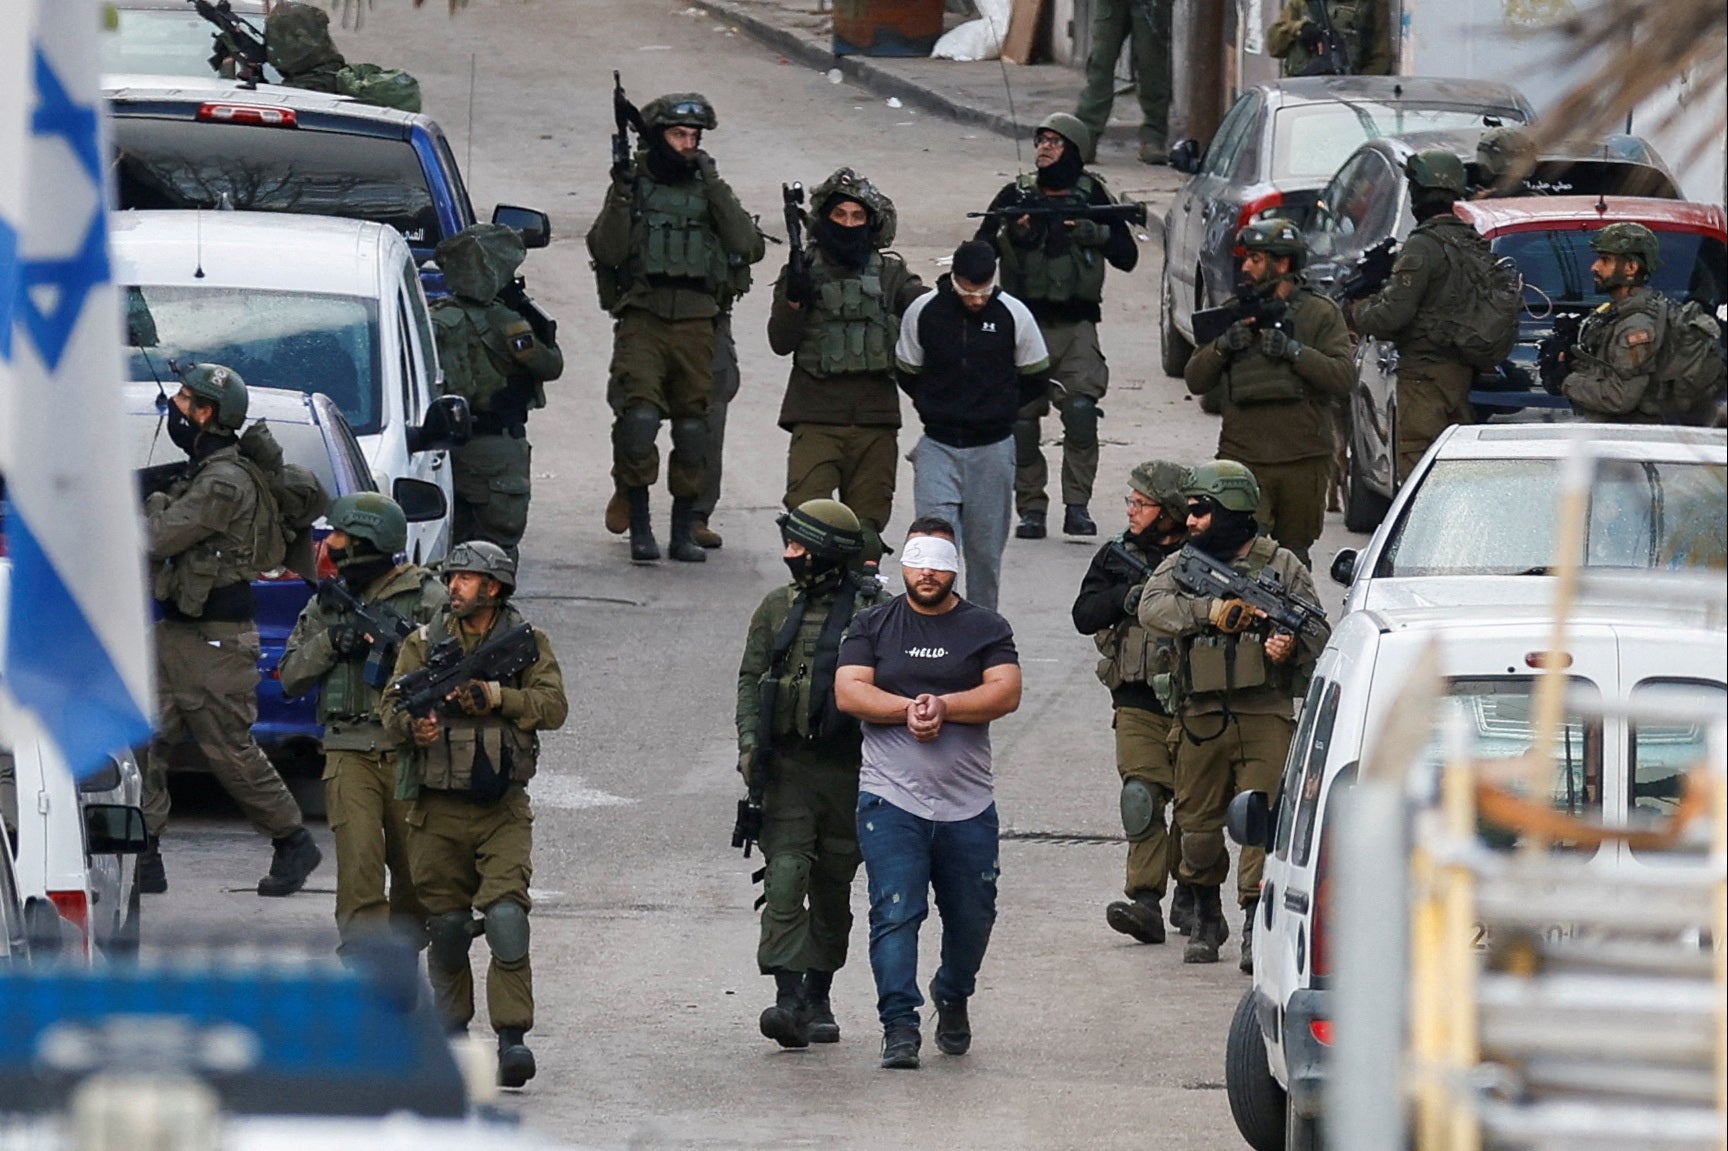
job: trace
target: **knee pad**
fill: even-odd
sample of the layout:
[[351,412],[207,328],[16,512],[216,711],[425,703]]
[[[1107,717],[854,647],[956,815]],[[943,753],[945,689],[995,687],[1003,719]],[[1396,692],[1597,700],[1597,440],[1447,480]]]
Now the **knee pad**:
[[705,457],[708,446],[708,423],[706,418],[682,417],[671,421],[670,437],[673,449],[681,454],[688,454],[699,459]]
[[430,960],[445,969],[459,969],[467,965],[469,948],[473,937],[473,918],[469,911],[432,914],[427,922]]
[[509,900],[502,900],[488,907],[484,914],[484,929],[488,944],[495,959],[506,964],[519,962],[527,957],[529,952],[530,932],[528,913],[521,905]]
[[1225,843],[1222,831],[1184,833],[1181,840],[1181,852],[1183,860],[1190,870],[1198,872],[1211,868],[1224,856]]
[[631,405],[617,415],[613,429],[613,440],[616,450],[627,455],[643,455],[653,450],[661,417],[658,409],[648,404],[637,403]]
[[767,863],[764,885],[767,906],[776,913],[785,914],[795,912],[803,907],[807,895],[811,868],[810,859],[800,855],[777,855]]
[[1091,448],[1097,445],[1097,425],[1101,415],[1095,398],[1089,396],[1069,394],[1061,403],[1060,414],[1064,430],[1065,445],[1076,448]]
[[1165,799],[1160,793],[1162,789],[1143,780],[1132,778],[1124,781],[1120,796],[1121,817],[1126,837],[1130,843],[1138,843],[1150,838],[1163,825],[1162,814]]

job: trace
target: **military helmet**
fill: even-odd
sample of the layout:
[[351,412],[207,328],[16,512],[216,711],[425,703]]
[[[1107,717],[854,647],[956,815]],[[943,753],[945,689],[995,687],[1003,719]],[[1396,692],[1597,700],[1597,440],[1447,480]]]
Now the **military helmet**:
[[1660,248],[1658,239],[1652,230],[1640,223],[1622,221],[1606,225],[1591,238],[1590,247],[1599,254],[1634,257],[1641,262],[1646,279],[1658,271],[1660,266]]
[[1052,131],[1061,135],[1076,147],[1082,157],[1089,155],[1093,147],[1093,137],[1091,132],[1080,119],[1069,113],[1058,112],[1048,115],[1038,126],[1037,131]]
[[407,540],[407,521],[403,510],[393,499],[376,492],[355,492],[340,497],[331,506],[326,516],[332,528],[343,531],[351,537],[369,542],[377,552],[390,557],[404,550]]
[[499,545],[487,540],[471,540],[453,546],[440,568],[445,576],[461,572],[477,573],[497,579],[507,590],[516,588],[517,562]]
[[673,126],[684,126],[707,130],[717,128],[717,117],[710,102],[700,93],[687,92],[663,95],[651,101],[641,109],[642,121],[651,131]]
[[827,498],[805,501],[778,519],[784,541],[801,543],[812,555],[835,560],[847,560],[863,552],[865,541],[861,523],[855,513],[843,503]]
[[1259,251],[1275,256],[1291,258],[1293,267],[1300,269],[1308,252],[1308,246],[1302,232],[1289,220],[1277,217],[1254,221],[1239,230],[1235,239],[1235,246],[1250,251]]
[[1536,155],[1535,144],[1527,133],[1518,128],[1510,126],[1498,126],[1488,130],[1479,138],[1476,148],[1476,162],[1481,172],[1492,181],[1497,181],[1508,173],[1516,171],[1522,174],[1532,165]]
[[1259,485],[1251,470],[1241,463],[1231,460],[1214,460],[1191,469],[1183,482],[1183,493],[1186,498],[1207,497],[1226,510],[1252,514],[1261,502]]
[[232,369],[218,364],[188,363],[172,365],[184,386],[196,396],[215,404],[217,408],[216,423],[218,427],[237,431],[244,423],[249,404],[247,387],[242,377]]
[[503,224],[476,223],[439,242],[434,250],[434,258],[445,277],[446,286],[453,295],[482,304],[489,303],[512,283],[517,270],[525,260],[527,250],[520,232]]
[[835,199],[851,199],[862,205],[868,213],[871,230],[871,243],[878,248],[884,248],[892,244],[897,230],[897,213],[893,202],[870,181],[849,167],[841,167],[831,174],[812,191],[809,202],[815,215],[825,216]]
[[1466,180],[1463,162],[1451,151],[1441,148],[1429,148],[1414,152],[1405,160],[1405,175],[1410,184],[1421,189],[1449,192],[1459,196],[1466,195]]
[[329,14],[321,8],[307,3],[289,2],[275,5],[265,21],[265,43],[268,62],[285,76],[292,77],[328,64],[341,65],[344,61],[329,34]]
[[1189,472],[1186,467],[1167,460],[1155,459],[1138,464],[1130,473],[1129,484],[1136,492],[1162,506],[1164,510],[1180,519],[1185,512],[1184,484]]

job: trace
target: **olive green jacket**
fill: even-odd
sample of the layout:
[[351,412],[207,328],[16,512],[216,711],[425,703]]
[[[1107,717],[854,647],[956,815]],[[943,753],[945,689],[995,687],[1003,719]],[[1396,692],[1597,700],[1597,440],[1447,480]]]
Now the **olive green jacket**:
[[[801,423],[858,426],[902,426],[899,394],[892,371],[846,374],[818,377],[793,363],[778,422],[786,431]],[[791,306],[786,297],[786,268],[775,283],[767,330],[770,346],[776,355],[793,356],[804,340],[812,308]],[[884,305],[896,316],[902,315],[913,300],[930,290],[896,253],[881,252],[881,274]],[[809,246],[809,257],[833,267],[818,245]]]
[[174,606],[184,616],[197,618],[211,590],[256,579],[261,572],[256,562],[259,545],[271,526],[257,521],[270,512],[253,475],[241,461],[238,441],[229,442],[196,462],[165,492],[152,495],[145,505],[146,552],[153,569],[153,597]]
[[1487,249],[1488,243],[1472,226],[1447,211],[1418,224],[1398,254],[1386,284],[1372,296],[1355,304],[1349,313],[1354,329],[1366,335],[1393,341],[1403,363],[1461,364],[1452,348],[1431,338],[1433,317],[1468,311],[1467,301],[1451,298],[1448,285],[1450,258],[1444,247],[1447,242]]
[[[565,363],[558,345],[541,342],[519,313],[496,299],[484,306],[452,295],[432,303],[431,314],[439,361],[445,375],[445,393],[466,397],[472,410],[515,419],[546,404],[542,384],[560,377]],[[526,337],[530,345],[519,353],[511,349],[511,337]],[[509,388],[513,377],[519,381],[514,389]]]
[[[347,611],[325,609],[314,594],[303,609],[286,644],[278,672],[284,697],[293,699],[319,687],[318,718],[325,728],[323,745],[326,750],[386,751],[394,748],[395,740],[387,734],[375,713],[382,693],[365,682],[361,672],[369,652],[364,649],[347,658],[338,657],[329,638],[330,626],[357,621]],[[384,606],[406,621],[418,625],[428,622],[449,600],[443,584],[428,569],[412,564],[401,564],[384,573],[355,595],[363,604]]]
[[1604,302],[1581,326],[1577,342],[1567,356],[1570,369],[1561,389],[1583,419],[1600,422],[1635,423],[1661,423],[1665,421],[1652,385],[1663,331],[1660,301],[1648,287],[1634,287],[1623,300]]
[[[1181,588],[1175,579],[1176,554],[1162,562],[1147,584],[1138,606],[1139,621],[1154,637],[1175,641],[1185,666],[1196,640],[1217,640],[1223,635],[1208,622],[1214,599],[1194,595]],[[1271,665],[1275,670],[1269,682],[1259,687],[1233,690],[1228,696],[1228,709],[1239,714],[1272,714],[1290,717],[1293,712],[1292,698],[1304,691],[1316,662],[1330,635],[1329,626],[1322,625],[1316,634],[1305,632],[1298,636],[1295,654],[1287,665]],[[1309,571],[1295,555],[1266,536],[1258,536],[1245,553],[1231,562],[1234,568],[1249,575],[1267,567],[1280,576],[1286,589],[1316,605],[1320,602]],[[1186,714],[1213,714],[1225,711],[1226,699],[1222,693],[1184,694],[1179,710]],[[1239,637],[1240,644],[1264,644],[1259,637],[1246,633]]]
[[[1361,0],[1354,2],[1326,0],[1327,12],[1348,49],[1352,74],[1362,75],[1390,75],[1394,72],[1390,30],[1390,6],[1386,0]],[[1299,76],[1311,64],[1312,58],[1299,42],[1302,25],[1311,22],[1309,3],[1304,0],[1287,0],[1279,17],[1266,31],[1266,47],[1269,54],[1282,60],[1282,76]]]
[[[1228,354],[1212,343],[1196,349],[1184,372],[1189,391],[1202,396],[1221,388],[1221,425],[1217,456],[1251,464],[1279,464],[1333,455],[1332,402],[1349,396],[1357,380],[1350,337],[1341,311],[1331,301],[1300,286],[1288,300],[1291,330],[1301,349],[1295,361],[1269,358],[1261,351],[1258,340],[1242,351]],[[1242,396],[1288,396],[1239,403]]]

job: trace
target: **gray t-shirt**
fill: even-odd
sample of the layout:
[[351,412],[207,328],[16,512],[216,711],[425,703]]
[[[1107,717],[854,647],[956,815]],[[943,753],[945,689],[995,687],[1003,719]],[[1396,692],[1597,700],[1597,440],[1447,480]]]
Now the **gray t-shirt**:
[[[949,694],[979,687],[988,668],[1019,663],[1010,625],[1000,614],[962,600],[951,611],[938,615],[919,614],[903,596],[856,615],[840,648],[839,665],[874,667],[876,687],[896,695]],[[883,724],[864,722],[860,788],[918,817],[939,822],[954,822],[975,817],[994,800],[989,724],[945,723],[936,740],[921,744],[903,724]]]

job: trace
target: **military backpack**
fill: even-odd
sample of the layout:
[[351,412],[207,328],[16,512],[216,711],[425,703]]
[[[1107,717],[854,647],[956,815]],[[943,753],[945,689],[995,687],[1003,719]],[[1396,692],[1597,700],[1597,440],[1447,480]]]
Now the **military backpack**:
[[1480,371],[1491,371],[1509,356],[1517,341],[1524,283],[1516,265],[1509,257],[1495,255],[1484,246],[1466,245],[1440,232],[1434,233],[1445,251],[1446,275],[1442,298],[1445,305],[1429,322],[1429,336],[1435,343],[1451,349],[1460,361]]
[[1654,398],[1665,422],[1674,424],[1711,425],[1717,417],[1728,382],[1728,362],[1724,358],[1722,332],[1717,320],[1696,301],[1676,302],[1652,292],[1663,328],[1652,375]]

